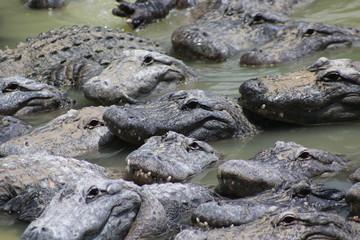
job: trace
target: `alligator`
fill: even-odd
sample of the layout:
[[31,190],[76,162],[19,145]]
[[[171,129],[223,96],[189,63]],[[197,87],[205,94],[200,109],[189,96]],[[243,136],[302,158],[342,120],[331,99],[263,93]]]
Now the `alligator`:
[[183,90],[165,94],[161,96],[127,106],[110,106],[108,110],[104,113],[103,118],[111,132],[118,136],[122,140],[135,144],[141,144],[144,140],[156,135],[163,135],[170,130],[198,140],[212,140],[235,137],[241,138],[245,139],[254,135],[258,132],[257,128],[247,120],[236,100],[227,96],[221,96],[209,91],[195,89],[193,90]]
[[24,116],[25,115],[42,112],[47,112],[59,109],[70,109],[75,103],[75,101],[69,98],[66,92],[60,90],[55,87],[33,80],[17,76],[0,78],[0,115]]
[[64,114],[57,117],[46,124],[35,129],[29,133],[3,143],[0,147],[0,156],[28,154],[32,154],[40,152],[46,152],[50,154],[68,157],[73,157],[85,154],[92,150],[97,149],[111,142],[115,136],[111,133],[102,119],[102,115],[107,109],[107,107],[98,106],[100,107],[88,107],[78,110],[73,109]]
[[53,85],[57,86],[70,85],[79,87],[87,80],[94,76],[99,74],[103,69],[120,55],[125,49],[141,49],[159,52],[164,52],[164,50],[159,44],[123,31],[103,27],[75,26],[70,27],[63,27],[59,29],[53,29],[48,32],[41,33],[37,38],[29,38],[24,42],[19,43],[15,49],[7,49],[0,52],[0,76],[11,76],[18,75]]
[[288,123],[305,125],[308,124],[319,124],[354,121],[360,119],[360,63],[345,59],[330,60],[322,56],[313,64],[307,68],[292,72],[261,77],[248,80],[241,85],[239,90],[241,95],[239,101],[243,108],[249,111],[266,118]]
[[36,9],[51,8],[59,8],[63,7],[69,3],[70,1],[74,1],[72,0],[22,0],[22,3],[23,1],[25,7]]
[[30,223],[20,239],[35,240],[49,239],[84,239],[88,238],[108,240],[113,239],[145,239],[165,233],[174,226],[175,230],[181,226],[176,226],[189,217],[187,213],[199,205],[212,200],[216,197],[211,189],[191,184],[173,183],[155,184],[139,186],[121,179],[111,180],[104,178],[85,178],[78,181],[71,181],[59,192],[55,196],[39,218]]
[[302,181],[277,188],[267,190],[255,196],[237,199],[224,199],[224,200],[208,202],[200,205],[193,211],[192,220],[199,225],[214,228],[237,226],[251,222],[268,214],[275,214],[280,212],[289,208],[296,209],[300,212],[307,211],[325,211],[338,212],[347,209],[348,206],[345,201],[345,192],[343,191],[320,184],[316,184],[308,181]]
[[136,98],[147,95],[176,89],[179,85],[190,84],[198,80],[198,75],[193,69],[187,66],[181,61],[167,55],[161,53],[144,50],[134,49],[136,50],[125,50],[119,55],[117,60],[115,60],[99,75],[93,77],[84,83],[82,87],[85,97],[102,105],[108,105],[121,103],[132,102],[132,98]]
[[70,181],[75,181],[82,177],[99,177],[116,178],[121,177],[120,173],[88,162],[71,158],[67,158],[40,153],[35,154],[17,155],[12,155],[0,159],[0,173],[1,177],[0,188],[0,207],[3,211],[19,213],[18,219],[22,221],[31,221],[35,219],[40,215],[57,191],[63,188],[66,183]]
[[240,59],[240,64],[253,65],[270,65],[284,63],[294,61],[299,58],[312,55],[327,50],[335,50],[347,47],[353,47],[360,46],[360,29],[355,29],[321,23],[296,22],[286,28],[276,33],[277,37],[267,43],[252,50],[245,52]]
[[186,229],[176,235],[175,240],[195,240],[218,239],[234,239],[238,240],[242,239],[263,240],[276,240],[280,239],[285,240],[297,240],[302,239],[306,240],[315,239],[336,239],[349,240],[358,239],[360,232],[360,224],[354,221],[346,219],[343,217],[333,213],[308,211],[310,212],[298,212],[292,209],[288,209],[274,215],[269,214],[255,221],[239,226],[224,228],[220,228],[206,231],[197,229]]
[[350,166],[348,162],[342,155],[336,154],[321,150],[308,148],[293,142],[287,142],[277,141],[274,147],[266,148],[262,150],[249,160],[229,160],[218,167],[217,178],[218,176],[220,191],[226,194],[241,197],[251,196],[272,188],[279,187],[284,184],[290,184],[302,180],[306,180],[321,176],[325,174],[335,173],[346,169]]
[[30,124],[26,123],[23,121],[13,117],[9,116],[0,116],[0,145],[5,142],[10,140],[11,139],[15,138],[28,133],[32,130],[32,126]]
[[136,150],[130,153],[126,158],[127,167],[126,167],[128,178],[138,184],[149,184],[157,182],[181,182],[186,180],[191,176],[203,170],[211,164],[217,163],[220,159],[220,155],[215,149],[205,142],[190,138],[172,131],[170,131],[162,136],[154,136],[149,138],[145,143]]

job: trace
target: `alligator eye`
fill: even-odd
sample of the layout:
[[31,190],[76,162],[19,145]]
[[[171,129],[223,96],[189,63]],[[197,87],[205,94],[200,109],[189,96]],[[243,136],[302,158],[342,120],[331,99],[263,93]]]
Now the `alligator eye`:
[[193,142],[187,146],[186,150],[189,152],[191,150],[197,150],[201,149],[200,145],[196,142]]
[[96,127],[103,126],[104,126],[104,123],[99,121],[95,119],[93,119],[84,126],[84,129],[92,129]]
[[310,153],[306,151],[303,151],[303,153],[302,151],[298,157],[300,160],[308,160],[312,158],[310,157],[312,157]]
[[307,29],[303,36],[306,37],[313,35],[316,33],[315,29]]
[[86,196],[86,200],[87,202],[92,200],[96,198],[97,197],[102,195],[103,191],[99,190],[97,187],[94,187],[90,188]]
[[311,189],[307,187],[299,189],[298,189],[294,195],[300,198],[303,198],[309,195],[310,193],[311,195]]
[[255,24],[259,24],[264,22],[265,20],[264,16],[261,14],[256,14],[253,19],[253,22],[251,23]]
[[325,81],[341,81],[342,79],[342,78],[338,72],[331,72],[327,74],[323,77],[324,82]]
[[211,108],[205,105],[199,103],[196,99],[191,99],[193,100],[189,100],[183,107],[182,105],[182,110],[192,110],[197,108],[201,108],[206,110],[211,111]]
[[291,224],[292,223],[296,220],[294,217],[289,215],[290,216],[285,216],[281,221],[282,224],[287,225]]
[[14,92],[20,90],[21,88],[18,84],[14,83],[9,84],[2,92],[4,93],[9,92]]
[[154,62],[154,58],[153,57],[148,55],[148,56],[145,57],[142,63],[142,65],[146,65],[144,66],[150,65]]

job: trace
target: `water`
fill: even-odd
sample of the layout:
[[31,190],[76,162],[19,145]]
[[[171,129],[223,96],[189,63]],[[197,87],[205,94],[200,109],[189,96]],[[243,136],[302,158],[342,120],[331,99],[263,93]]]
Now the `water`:
[[[234,139],[223,140],[211,143],[216,149],[224,154],[224,160],[233,159],[248,159],[263,148],[273,146],[276,141],[293,141],[308,147],[322,149],[346,155],[353,165],[349,171],[321,180],[328,184],[346,190],[350,187],[351,183],[347,179],[348,174],[360,165],[360,123],[304,127],[295,127],[280,129],[268,130],[250,140],[245,142]],[[32,10],[22,7],[20,0],[0,0],[0,48],[7,46],[13,49],[19,41],[25,40],[29,36],[35,36],[39,33],[56,27],[87,24],[92,26],[101,25],[128,31],[132,31],[122,19],[112,15],[111,10],[115,5],[115,0],[79,0],[71,3],[65,8],[58,10]],[[224,63],[216,64],[209,64],[201,62],[186,62],[191,66],[197,69],[203,78],[196,86],[197,88],[238,97],[238,88],[242,82],[252,77],[291,71],[309,65],[320,56],[325,56],[329,58],[349,58],[360,62],[360,48],[355,48],[320,54],[302,59],[290,64],[264,68],[239,66],[238,62],[239,56],[235,56]],[[292,16],[296,19],[317,22],[324,22],[352,27],[360,27],[360,2],[356,0],[319,0],[310,6],[298,11]],[[153,40],[157,40],[166,46],[170,46],[170,35],[173,30],[186,22],[188,11],[173,11],[164,21],[149,26],[144,30],[135,32],[139,35]],[[118,141],[109,146],[82,157],[82,158],[106,167],[121,169],[125,166],[124,159],[135,147],[121,145]],[[11,225],[11,219],[5,218],[0,218],[0,240],[7,240],[18,239],[26,226],[22,224]],[[192,182],[213,186],[217,185],[216,166],[191,179]],[[25,120],[36,126],[43,124],[62,112],[56,112],[51,114],[45,114],[27,117]],[[71,94],[79,103],[77,109],[91,104],[84,99],[81,92],[71,90]]]

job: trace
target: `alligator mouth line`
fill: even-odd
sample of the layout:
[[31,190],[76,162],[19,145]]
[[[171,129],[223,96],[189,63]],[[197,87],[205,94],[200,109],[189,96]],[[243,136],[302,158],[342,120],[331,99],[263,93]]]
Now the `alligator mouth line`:
[[170,175],[166,177],[164,176],[162,176],[151,171],[144,170],[144,169],[134,165],[127,165],[126,167],[126,171],[130,178],[131,178],[145,184],[158,183],[169,182],[173,179],[172,178]]
[[[193,125],[192,125],[193,127],[186,129],[185,129],[182,131],[179,132],[186,136],[190,136],[196,131],[202,128],[208,130],[208,131],[212,131],[212,129],[206,127],[206,123],[213,121],[225,124],[226,126],[230,125],[228,120],[227,120],[223,118],[219,118],[213,116],[205,118],[204,119],[200,121]],[[218,123],[217,125],[219,125]]]

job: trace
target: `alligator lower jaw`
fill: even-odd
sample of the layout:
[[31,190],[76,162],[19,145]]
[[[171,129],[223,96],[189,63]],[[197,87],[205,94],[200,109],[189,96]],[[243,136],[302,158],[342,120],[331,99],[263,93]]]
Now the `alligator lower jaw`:
[[150,171],[147,171],[138,167],[134,166],[127,166],[126,169],[127,174],[129,178],[138,184],[142,185],[145,184],[159,183],[170,182],[172,179],[171,175],[166,177],[157,175]]

